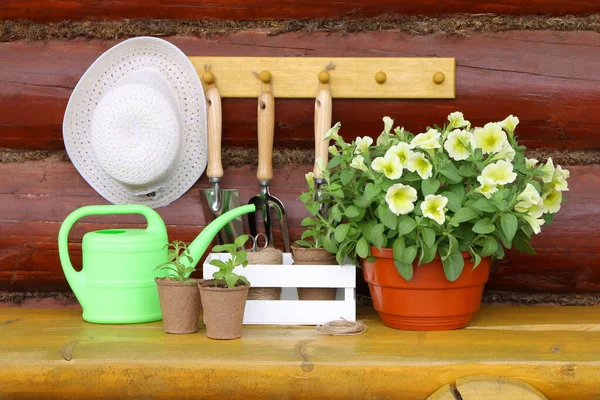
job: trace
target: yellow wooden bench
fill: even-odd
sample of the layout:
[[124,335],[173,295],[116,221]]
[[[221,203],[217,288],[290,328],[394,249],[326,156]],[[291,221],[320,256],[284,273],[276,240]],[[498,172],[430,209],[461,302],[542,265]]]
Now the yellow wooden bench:
[[243,339],[232,341],[216,341],[205,338],[203,330],[196,334],[176,336],[163,333],[161,323],[115,326],[89,324],[82,321],[79,309],[0,308],[0,398],[130,398],[311,399],[326,398],[349,399],[426,399],[443,386],[474,375],[515,378],[535,388],[549,399],[600,399],[600,307],[513,307],[485,306],[468,329],[443,332],[407,332],[385,328],[370,308],[359,309],[359,318],[366,320],[368,331],[360,336],[334,337],[317,334],[312,327],[283,327],[245,326]]

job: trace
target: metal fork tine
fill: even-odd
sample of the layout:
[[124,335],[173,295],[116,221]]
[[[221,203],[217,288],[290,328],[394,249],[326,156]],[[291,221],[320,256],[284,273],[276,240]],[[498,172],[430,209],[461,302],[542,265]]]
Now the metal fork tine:
[[269,194],[268,199],[270,208],[275,209],[279,222],[281,232],[284,244],[284,248],[285,252],[291,252],[288,226],[287,221],[287,217],[284,206],[280,199]]

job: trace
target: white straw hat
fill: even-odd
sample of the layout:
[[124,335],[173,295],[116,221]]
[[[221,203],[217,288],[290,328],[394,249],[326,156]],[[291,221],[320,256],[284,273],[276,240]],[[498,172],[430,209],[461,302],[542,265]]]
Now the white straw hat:
[[154,208],[167,205],[183,195],[201,176],[207,164],[206,145],[206,106],[203,88],[197,73],[189,60],[181,50],[165,40],[149,37],[141,37],[127,40],[106,51],[92,64],[79,81],[69,100],[63,122],[63,136],[66,149],[73,164],[88,183],[107,200],[116,204],[143,204]]

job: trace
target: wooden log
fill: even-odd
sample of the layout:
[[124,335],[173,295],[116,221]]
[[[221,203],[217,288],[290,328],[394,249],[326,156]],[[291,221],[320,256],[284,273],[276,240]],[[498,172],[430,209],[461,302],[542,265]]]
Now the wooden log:
[[0,19],[26,19],[38,21],[50,21],[92,19],[179,19],[186,20],[209,19],[245,20],[268,19],[304,19],[358,17],[371,17],[383,14],[403,14],[420,15],[466,13],[525,14],[549,14],[554,15],[600,13],[600,5],[592,0],[489,0],[485,1],[469,0],[440,1],[432,0],[385,0],[376,2],[353,0],[347,0],[340,2],[325,2],[313,0],[286,0],[269,3],[261,2],[257,0],[219,0],[208,2],[197,0],[169,0],[165,1],[121,0],[105,0],[101,2],[90,0],[4,0],[3,6],[0,10]]
[[[68,289],[58,260],[56,239],[61,222],[73,210],[84,205],[108,203],[88,186],[70,163],[57,161],[0,164],[0,176],[4,177],[0,184],[0,290],[23,291],[62,291]],[[513,291],[551,291],[555,292],[600,291],[600,242],[590,222],[600,218],[600,165],[571,167],[570,191],[565,193],[566,202],[552,225],[544,228],[542,233],[531,242],[539,254],[531,256],[509,251],[506,259],[496,263],[488,285],[489,289]],[[191,242],[206,224],[199,201],[200,189],[209,186],[204,176],[189,192],[171,205],[157,209],[169,227],[170,238]],[[298,239],[301,232],[300,221],[306,214],[302,204],[296,200],[304,186],[304,174],[312,169],[311,165],[290,165],[276,170],[270,191],[282,199],[286,206],[292,239]],[[75,264],[80,261],[80,238],[87,231],[120,226],[138,226],[144,222],[140,216],[88,217],[74,227],[70,240]],[[259,191],[254,168],[226,168],[222,182],[223,188],[238,188],[242,204]],[[280,235],[276,232],[277,246],[281,242]]]
[[[244,326],[242,340],[226,343],[207,338],[203,329],[192,335],[165,335],[162,322],[127,325],[90,324],[82,320],[80,309],[49,309],[0,308],[0,350],[3,357],[0,366],[0,380],[5,398],[35,398],[54,399],[77,398],[160,399],[185,398],[226,399],[241,400],[273,398],[316,399],[322,398],[353,399],[378,398],[404,400],[425,399],[445,384],[456,383],[467,400],[481,399],[528,400],[522,393],[475,392],[473,387],[484,375],[498,377],[496,382],[509,382],[537,389],[551,400],[596,399],[600,396],[598,381],[600,373],[600,336],[597,331],[580,330],[583,325],[597,325],[600,318],[600,307],[514,307],[484,306],[471,324],[472,329],[431,333],[394,330],[384,326],[372,308],[359,307],[356,315],[368,325],[367,334],[337,338],[316,333],[313,327],[291,326]],[[503,320],[516,329],[505,329],[499,325]],[[81,385],[82,375],[94,385]],[[232,377],[236,377],[236,385],[232,390]]]
[[[457,69],[456,100],[333,100],[333,120],[343,122],[342,134],[348,137],[367,134],[375,137],[381,132],[383,116],[388,115],[411,131],[420,132],[430,125],[443,123],[450,112],[460,109],[475,125],[502,119],[510,114],[518,115],[521,121],[517,132],[526,146],[566,149],[600,148],[600,88],[597,77],[589,71],[600,71],[600,58],[591,56],[600,42],[600,32],[573,32],[517,31],[501,33],[473,34],[469,37],[451,38],[439,34],[426,36],[409,36],[390,31],[346,35],[327,33],[290,33],[271,37],[257,31],[248,31],[229,35],[206,38],[176,37],[167,38],[189,55],[224,56],[333,56],[456,57]],[[104,51],[117,42],[74,40],[66,41],[0,43],[0,147],[56,150],[64,148],[61,129],[63,114],[72,89],[90,64]],[[276,104],[275,144],[279,146],[313,148],[313,100],[277,99]],[[252,99],[223,99],[223,146],[256,146],[256,101]]]

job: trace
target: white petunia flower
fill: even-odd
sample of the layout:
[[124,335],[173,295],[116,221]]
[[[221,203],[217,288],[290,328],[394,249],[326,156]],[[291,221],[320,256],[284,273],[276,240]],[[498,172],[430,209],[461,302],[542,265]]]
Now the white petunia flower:
[[496,159],[502,159],[508,162],[512,162],[514,159],[515,155],[515,151],[508,141],[506,141],[500,151],[493,157]]
[[568,191],[568,185],[567,180],[570,175],[570,171],[565,169],[563,170],[561,166],[557,165],[554,172],[552,180],[552,184],[553,184],[555,189],[559,191]]
[[394,133],[399,136],[401,136],[404,132],[404,127],[397,127],[394,129]]
[[441,195],[426,195],[425,200],[421,203],[420,207],[423,213],[423,216],[434,220],[441,226],[445,221],[445,207],[448,202],[448,198]]
[[479,182],[481,186],[475,189],[476,192],[480,193],[489,199],[498,190],[497,187],[496,183],[492,180],[488,178],[486,178],[482,176],[478,176],[477,179]]
[[540,169],[543,173],[542,178],[543,183],[548,183],[552,182],[555,170],[555,168],[553,164],[552,158],[548,158],[547,162],[542,166],[541,165]]
[[372,169],[377,172],[382,173],[388,178],[393,180],[397,179],[401,177],[403,172],[403,168],[398,158],[395,154],[391,153],[387,153],[384,157],[378,157],[374,160],[371,165]]
[[539,161],[537,159],[533,158],[525,158],[526,168],[529,169],[535,168]]
[[395,154],[398,158],[403,167],[407,167],[409,159],[414,154],[410,147],[409,143],[401,142],[396,145],[390,147],[386,153],[386,155],[390,153]]
[[488,123],[482,128],[475,128],[474,133],[475,142],[477,148],[481,148],[484,154],[496,153],[500,151],[507,140],[507,136],[499,123]]
[[339,155],[339,151],[338,151],[337,147],[332,145],[333,146],[329,146],[328,150],[330,154],[334,156]]
[[448,115],[448,120],[450,123],[450,127],[455,128],[459,128],[466,127],[469,123],[469,121],[465,120],[462,112],[457,111],[452,113]]
[[369,146],[371,146],[374,140],[370,137],[366,136],[364,137],[357,137],[355,141],[356,147],[354,152],[355,154],[368,153],[369,149]]
[[512,132],[517,128],[515,127],[519,124],[519,120],[518,117],[511,115],[507,116],[504,120],[500,122],[501,126],[507,131]]
[[435,129],[429,129],[426,133],[422,133],[415,136],[412,140],[410,144],[411,149],[417,148],[426,149],[433,149],[441,147],[439,140],[441,133]]
[[411,186],[400,184],[394,184],[386,192],[385,200],[392,212],[397,215],[404,215],[413,211],[415,203],[417,199],[417,191]]
[[432,165],[429,160],[425,156],[425,155],[419,152],[414,152],[408,161],[407,168],[412,172],[417,172],[422,179],[426,179],[430,178],[433,174],[433,169]]
[[324,140],[336,140],[340,138],[340,136],[338,132],[341,127],[341,123],[337,122],[336,124],[327,131],[323,139]]
[[367,171],[367,166],[365,165],[363,156],[359,155],[357,156],[355,156],[349,166],[356,169],[363,171]]
[[542,198],[536,189],[532,184],[528,183],[525,189],[516,197],[517,203],[514,208],[517,211],[523,213],[527,213],[535,218],[539,218],[543,213],[543,202]]
[[544,192],[542,196],[543,200],[543,212],[552,214],[556,213],[560,210],[562,199],[562,192],[552,188],[552,189]]
[[444,147],[451,158],[458,161],[467,159],[472,153],[475,147],[475,143],[473,134],[466,130],[455,129],[449,133],[445,142],[444,143]]
[[497,185],[503,185],[514,182],[517,176],[516,172],[513,172],[513,168],[512,164],[504,160],[500,160],[496,162],[485,167],[482,172],[482,176],[486,179],[490,179]]
[[543,220],[545,219],[538,219],[529,215],[528,215],[521,217],[527,222],[528,222],[532,229],[535,234],[539,234],[541,231],[541,225],[543,225],[545,221]]

